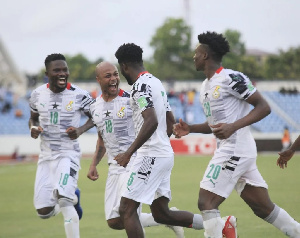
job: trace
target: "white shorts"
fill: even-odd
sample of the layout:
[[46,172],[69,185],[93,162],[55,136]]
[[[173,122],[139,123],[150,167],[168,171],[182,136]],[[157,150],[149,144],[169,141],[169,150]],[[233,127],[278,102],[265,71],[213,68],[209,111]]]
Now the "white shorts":
[[[38,163],[37,167],[35,183],[34,196],[34,205],[36,209],[47,207],[54,207],[57,203],[57,198],[54,192],[56,189],[60,195],[73,199],[75,195],[75,191],[77,187],[78,174],[79,170],[79,165],[74,162],[71,157],[63,156],[65,157],[60,157],[54,160],[49,160]],[[76,157],[75,161],[79,161]]]
[[129,172],[129,178],[126,185],[126,188],[122,196],[135,201],[146,204],[151,205],[154,199],[158,198],[163,196],[171,200],[170,178],[172,169],[174,164],[174,154],[168,157],[153,157],[137,155],[133,163]]
[[118,217],[120,217],[119,210],[121,196],[124,191],[126,188],[127,181],[129,176],[129,173],[125,172],[124,173],[118,174],[108,174],[107,181],[106,179],[105,198],[105,214],[106,220],[112,219]]
[[204,189],[223,197],[227,198],[235,188],[239,195],[240,195],[244,188],[246,184],[248,184],[257,187],[269,188],[257,168],[256,162],[256,158],[239,157],[235,156],[227,155],[216,154],[210,161],[202,179],[200,183],[200,188]]

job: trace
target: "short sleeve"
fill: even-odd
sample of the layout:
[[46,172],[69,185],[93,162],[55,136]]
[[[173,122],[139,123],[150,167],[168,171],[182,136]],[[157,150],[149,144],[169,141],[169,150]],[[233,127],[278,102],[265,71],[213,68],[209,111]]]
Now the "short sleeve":
[[229,93],[230,93],[240,99],[247,100],[256,90],[249,78],[245,75],[239,72],[234,72],[229,74],[230,83],[229,84]]
[[90,95],[87,91],[82,91],[85,93],[82,96],[81,104],[80,106],[81,110],[83,110],[85,112],[89,112],[90,105],[95,101]]
[[34,90],[31,94],[30,98],[29,99],[29,104],[31,111],[37,113],[38,111],[36,105],[38,94],[36,90]]
[[152,90],[150,85],[144,83],[140,85],[137,86],[139,87],[134,87],[132,91],[132,98],[138,107],[141,112],[145,110],[145,109],[152,108],[154,107],[153,103],[152,94]]

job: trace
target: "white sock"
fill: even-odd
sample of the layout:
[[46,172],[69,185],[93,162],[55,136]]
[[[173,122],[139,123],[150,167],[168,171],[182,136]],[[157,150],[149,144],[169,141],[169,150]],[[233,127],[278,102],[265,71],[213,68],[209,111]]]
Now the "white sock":
[[197,230],[205,229],[204,228],[203,223],[203,219],[201,215],[199,214],[194,214],[193,220],[192,227],[193,228]]
[[139,217],[141,224],[144,227],[148,227],[161,225],[159,223],[155,222],[155,221],[151,213],[141,213]]
[[61,210],[59,204],[56,204],[53,210],[54,211],[52,215],[53,216],[55,216],[61,212]]
[[78,202],[78,197],[76,196],[74,196],[73,201],[73,205],[76,205]]
[[68,199],[62,198],[60,198],[58,202],[59,202],[60,208],[64,218],[64,223],[66,235],[67,238],[78,238],[80,237],[79,226],[79,218],[77,213],[73,205],[73,202]]
[[270,223],[277,228],[282,231],[285,235],[293,238],[297,238],[300,237],[300,224],[293,219],[285,210],[279,207],[275,204],[275,206],[273,210],[268,217],[264,219],[266,221]]
[[204,235],[207,238],[222,238],[222,230],[226,222],[221,219],[219,210],[215,209],[212,210],[206,210],[202,211],[203,225],[205,230]]

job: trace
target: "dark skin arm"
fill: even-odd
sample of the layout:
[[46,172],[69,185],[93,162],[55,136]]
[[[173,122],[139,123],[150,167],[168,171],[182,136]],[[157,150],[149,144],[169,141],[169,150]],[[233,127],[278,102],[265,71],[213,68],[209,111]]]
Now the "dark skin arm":
[[[43,132],[43,128],[39,125],[39,113],[34,113],[36,112],[31,111],[31,114],[28,125],[29,125],[29,128],[33,127],[32,129],[31,130],[31,137],[35,139],[37,139],[41,132]],[[36,127],[38,128],[33,128]]]
[[244,117],[232,123],[226,124],[228,123],[219,123],[215,125],[210,125],[213,130],[214,135],[219,139],[226,139],[230,137],[234,132],[246,126],[248,126],[254,123],[259,121],[265,117],[270,114],[271,110],[270,107],[266,101],[257,90],[254,94],[249,97],[246,101],[250,104],[254,106],[253,110],[252,110]]
[[77,139],[79,136],[85,132],[90,129],[94,126],[93,122],[89,113],[85,113],[89,118],[84,125],[81,126],[77,128],[70,126],[72,127],[67,128],[66,132],[71,140]]
[[143,126],[142,126],[138,135],[134,141],[131,145],[127,150],[126,152],[119,154],[115,157],[115,159],[120,166],[126,167],[132,155],[150,138],[157,128],[158,124],[156,113],[154,108],[148,108],[142,112],[142,116],[144,120]]
[[173,126],[175,123],[175,119],[173,114],[172,111],[167,111],[166,114],[167,131],[168,138],[169,137],[172,135],[173,131]]
[[91,162],[89,170],[87,176],[90,180],[94,181],[98,179],[99,177],[99,175],[96,167],[102,159],[105,154],[106,150],[103,139],[100,134],[100,132],[98,132],[98,138],[96,148],[96,150],[93,156],[92,162]]
[[300,146],[300,136],[298,136],[298,137],[290,147],[286,150],[277,154],[279,154],[279,158],[277,160],[277,165],[281,168],[283,169],[287,167],[287,163],[293,156],[295,152]]
[[[271,110],[268,104],[257,90],[254,94],[249,97],[246,101],[250,104],[254,106],[254,109],[249,112],[249,114],[233,123],[221,123],[214,125],[209,126],[207,122],[202,124],[189,125],[182,121],[182,120],[174,126],[173,131],[176,138],[181,138],[181,137],[190,133],[201,133],[208,134],[213,132],[216,137],[220,139],[226,139],[230,137],[233,133],[239,129],[252,124],[262,119],[268,115],[271,111]],[[210,127],[214,129],[211,131]]]
[[190,133],[197,133],[208,134],[212,133],[211,129],[208,124],[208,122],[197,124],[189,125],[181,119],[180,118],[179,123],[174,124],[173,129],[173,134],[174,134],[176,138],[181,138],[181,137],[189,134]]

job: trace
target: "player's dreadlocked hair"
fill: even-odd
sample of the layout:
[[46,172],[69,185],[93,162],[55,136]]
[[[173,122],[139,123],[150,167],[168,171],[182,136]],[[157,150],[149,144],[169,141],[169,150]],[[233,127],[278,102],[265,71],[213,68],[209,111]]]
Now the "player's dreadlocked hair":
[[207,31],[206,33],[201,33],[203,34],[198,35],[198,39],[200,44],[204,44],[208,45],[210,49],[213,53],[216,58],[216,59],[221,60],[224,55],[231,50],[228,42],[225,37],[221,34],[217,34],[216,32],[211,32]]
[[53,53],[55,54],[51,54],[47,56],[44,63],[45,63],[45,67],[47,68],[50,62],[57,60],[62,60],[66,61],[65,57],[63,57],[65,56],[59,53]]
[[118,60],[118,63],[137,63],[139,64],[143,63],[142,55],[143,51],[141,47],[136,45],[133,43],[128,43],[120,46],[116,52],[115,55]]

